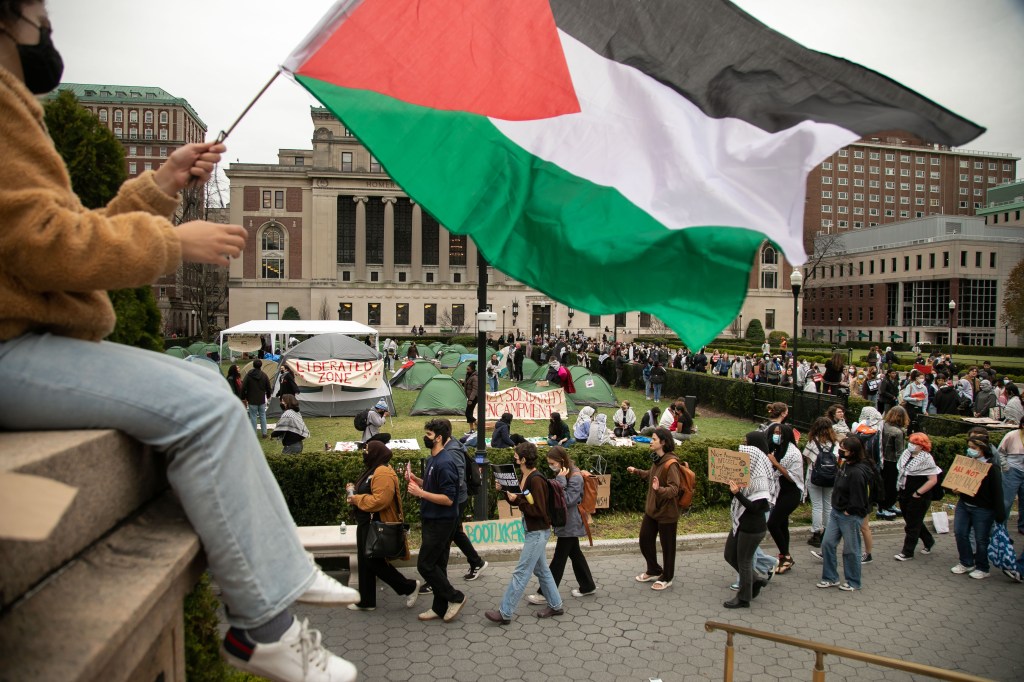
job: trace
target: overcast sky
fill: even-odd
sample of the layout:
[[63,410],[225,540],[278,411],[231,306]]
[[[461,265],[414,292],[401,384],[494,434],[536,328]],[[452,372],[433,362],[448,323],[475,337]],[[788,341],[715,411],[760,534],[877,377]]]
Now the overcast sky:
[[[213,135],[227,127],[333,2],[329,0],[177,0],[168,3],[151,0],[48,0],[55,42],[64,56],[66,82],[157,86],[189,101]],[[1009,153],[1019,157],[1024,153],[1024,84],[1020,71],[1024,58],[1024,0],[738,0],[740,6],[771,27],[809,47],[854,61],[883,73],[989,130],[967,148]],[[275,162],[278,148],[311,148],[312,127],[308,109],[316,101],[291,80],[280,77],[228,139],[228,161]],[[1024,176],[1024,167],[1018,165],[1018,176]]]

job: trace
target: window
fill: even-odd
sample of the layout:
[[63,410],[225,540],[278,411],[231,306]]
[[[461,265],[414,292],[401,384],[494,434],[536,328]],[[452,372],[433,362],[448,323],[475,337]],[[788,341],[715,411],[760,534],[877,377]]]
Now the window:
[[344,302],[339,305],[339,321],[353,321],[353,304],[350,302]]
[[886,262],[884,258],[880,260],[880,272],[884,274],[886,271]]
[[765,328],[770,330],[775,328],[775,309],[765,309]]
[[979,175],[976,175],[973,177],[973,181],[977,183],[978,183],[982,182],[983,178]]
[[342,152],[341,170],[351,172],[353,169],[353,152]]
[[153,116],[153,112],[151,111],[145,111],[144,116],[144,122],[148,124],[152,124],[154,119]]
[[[869,211],[869,215],[872,216],[878,216],[879,214],[879,209],[875,208],[870,208]],[[863,209],[858,208],[854,210],[856,215],[859,211],[861,215],[863,211]]]
[[925,163],[925,158],[923,157],[915,157],[915,163],[920,165]]
[[885,203],[895,203],[895,196],[893,195],[885,195],[885,200],[884,198]]
[[985,167],[984,166],[983,162],[978,161],[974,161],[974,168],[977,169],[982,169]]
[[931,171],[929,174],[929,178],[937,180],[942,178],[941,177],[940,172],[936,171]]
[[275,209],[284,209],[284,191],[280,190],[274,191],[274,205]]
[[162,140],[166,141],[168,138],[168,134],[166,129],[161,129],[159,132],[159,139]]
[[879,167],[875,166],[870,166],[869,169],[869,173],[872,174],[879,174]]
[[848,155],[848,150],[844,149],[840,149],[842,150],[839,150],[838,155],[840,157],[847,157]]
[[832,206],[830,205],[822,205],[820,210],[824,213],[828,213],[832,212]]
[[874,202],[876,203],[880,201],[880,196],[876,194],[870,194],[869,196],[869,200],[870,202]]
[[826,219],[823,219],[821,222],[822,227],[828,228],[832,227],[834,221]]
[[284,266],[285,235],[281,226],[275,223],[270,223],[262,232],[260,243],[261,247],[261,279],[281,279],[285,278]]
[[925,201],[923,197],[917,197],[919,198],[915,198],[915,205],[919,206],[923,206],[925,203]]
[[406,199],[398,199],[393,207],[394,237],[394,265],[411,265],[412,259],[412,218],[413,208],[411,202]]
[[909,217],[909,211],[901,210],[900,212],[900,216],[901,218],[905,218]]
[[863,159],[864,157],[864,152],[862,151],[855,150],[854,153],[854,158],[857,159]]
[[422,265],[438,265],[439,251],[439,225],[436,219],[426,211],[422,211]]
[[834,165],[830,162],[824,162],[822,165],[823,170],[832,170],[833,166]]
[[843,172],[847,172],[848,170],[848,166],[849,165],[840,163],[839,165],[838,163],[838,171]]
[[997,168],[997,164],[989,161],[988,166],[988,170],[996,170]]
[[900,176],[903,177],[909,177],[910,173],[909,169],[901,169],[900,172]]
[[980,268],[982,265],[982,253],[980,252],[976,252],[975,265],[975,267]]
[[855,201],[863,201],[864,197],[865,196],[861,193],[854,193],[853,197]]
[[872,261],[869,261],[869,274],[874,274],[875,272],[875,264],[874,260],[870,260]]
[[461,273],[453,273],[453,283],[461,283],[462,281],[461,277],[462,277]]
[[400,326],[405,326],[409,325],[409,303],[396,303],[396,324]]
[[122,110],[118,109],[114,111],[114,123],[123,123],[123,114]]
[[996,268],[996,252],[991,252],[990,255],[990,263],[989,267],[992,268]]
[[589,327],[601,327],[601,316],[597,315],[589,315]]
[[893,209],[886,209],[884,215],[887,217],[894,217],[895,213]]
[[916,172],[915,170],[915,177],[918,178],[924,178],[925,176],[925,171],[921,170],[917,170]]
[[838,194],[838,198],[842,200],[844,200],[848,199],[848,193],[846,192],[839,192]]
[[869,152],[869,159],[872,160],[879,160],[881,155],[877,152]]
[[432,283],[435,281],[433,272],[428,272],[426,273],[425,274],[425,279],[426,283]]
[[922,261],[923,257],[921,254],[917,254],[919,255],[916,255],[916,269],[921,271],[922,267]]
[[823,177],[822,180],[822,184],[826,184],[827,185],[832,184],[832,178],[830,177]]
[[263,190],[262,193],[262,209],[270,209],[272,206],[272,192],[269,190]]
[[910,184],[908,183],[902,183],[901,181],[900,186],[900,191],[909,191],[910,189]]
[[294,158],[293,164],[296,166],[303,166],[304,164],[304,157],[298,156]]
[[146,171],[153,170],[153,165],[152,163],[148,161],[144,163],[144,170]]
[[832,192],[830,191],[822,191],[822,198],[832,198]]
[[279,320],[279,303],[275,302],[267,302],[265,305],[265,310],[266,320]]
[[385,205],[379,197],[371,197],[366,203],[365,217],[366,221],[366,263],[370,265],[382,265],[384,261],[384,237]]
[[370,158],[370,173],[381,173],[382,171],[380,163],[375,157],[371,155]]
[[861,165],[854,165],[854,172],[857,173],[863,173],[863,166]]
[[129,112],[129,122],[132,123],[138,123],[138,111],[134,110],[133,110]]
[[910,201],[909,197],[900,197],[900,204],[905,205],[909,205]]
[[[910,257],[908,256],[904,256],[904,270],[905,272],[910,270]],[[894,267],[894,272],[895,270],[895,265]]]
[[403,283],[407,281],[407,273],[403,271],[397,273],[398,277],[398,282]]
[[449,264],[452,266],[467,266],[467,236],[449,233]]
[[924,190],[924,184],[915,184],[914,188],[916,192],[923,192]]
[[841,228],[846,228],[848,225],[848,221],[846,220],[839,220],[837,225]]
[[776,289],[777,287],[778,272],[761,272],[761,288],[766,289]]
[[960,207],[959,208],[963,209],[968,208],[968,202],[966,201],[960,201],[958,205]]
[[929,205],[932,207],[938,207],[939,205],[939,200],[934,198],[929,200]]
[[370,282],[379,282],[380,280],[380,272],[375,270],[374,271],[370,271]]
[[138,137],[138,132],[137,128],[131,128],[129,131],[129,138],[132,139],[137,139]]
[[901,155],[900,158],[900,162],[903,163],[909,163],[910,159],[909,155]]
[[337,222],[338,226],[337,239],[337,264],[354,264],[356,260],[355,246],[356,236],[356,203],[353,196],[339,195],[337,199]]
[[[880,188],[881,185],[879,181],[875,180],[871,180],[869,183],[869,187],[876,189]],[[889,184],[891,183],[886,183]]]
[[134,175],[137,174],[137,163],[135,162],[129,162],[128,167],[128,171],[130,175]]
[[968,195],[969,193],[969,189],[964,187],[960,187],[962,188],[959,188],[959,194],[962,195]]
[[[854,186],[857,187],[864,187],[864,180],[862,179],[854,179]],[[873,186],[877,186],[877,181],[871,181],[872,185]]]
[[131,157],[137,156],[137,146],[132,145],[128,147],[128,156]]
[[168,122],[168,115],[166,111],[161,111],[159,115],[159,123],[162,124],[167,124]]
[[367,303],[367,324],[373,326],[379,326],[381,323],[381,303]]
[[106,123],[108,119],[107,109],[102,109],[98,111],[98,117],[100,122]]
[[451,309],[451,317],[453,326],[464,326],[465,322],[465,304],[452,304]]
[[886,153],[888,154],[885,154],[885,161],[890,162],[894,162],[895,160],[895,155],[890,153]]
[[168,154],[168,150],[167,146],[161,146],[159,150],[159,156],[162,158],[166,158]]
[[846,178],[839,178],[837,184],[840,185],[848,185],[848,179]]
[[767,244],[762,251],[762,264],[775,265],[779,262],[778,261],[777,253],[773,247]]

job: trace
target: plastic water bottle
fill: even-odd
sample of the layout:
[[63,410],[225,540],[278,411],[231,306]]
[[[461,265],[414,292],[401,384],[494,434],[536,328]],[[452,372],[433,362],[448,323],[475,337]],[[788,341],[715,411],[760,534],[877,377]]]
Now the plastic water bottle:
[[340,526],[340,534],[344,535],[347,534],[347,524],[343,521]]

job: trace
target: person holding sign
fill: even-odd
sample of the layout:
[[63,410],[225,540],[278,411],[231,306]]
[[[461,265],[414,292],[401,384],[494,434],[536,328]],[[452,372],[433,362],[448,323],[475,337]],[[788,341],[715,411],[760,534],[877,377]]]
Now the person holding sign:
[[[563,603],[551,572],[546,562],[545,549],[547,541],[551,534],[551,525],[548,512],[550,502],[549,483],[536,469],[538,454],[535,444],[527,442],[516,446],[513,455],[513,461],[519,468],[522,476],[520,486],[524,492],[520,494],[505,492],[506,500],[521,511],[526,537],[519,560],[505,593],[499,610],[486,611],[485,616],[488,620],[503,625],[511,624],[511,619],[527,587],[531,574],[536,575],[540,582],[542,592],[548,599],[548,606],[535,614],[539,619],[563,615]],[[503,490],[501,483],[495,480],[495,490]]]
[[931,491],[938,485],[938,476],[942,471],[935,463],[931,453],[931,441],[925,433],[917,433],[910,436],[908,445],[899,457],[897,464],[897,487],[900,506],[905,524],[905,537],[902,551],[893,557],[898,561],[908,561],[914,559],[914,551],[919,537],[924,544],[923,553],[929,555],[936,541],[923,523],[932,501]]
[[[841,462],[833,487],[831,515],[827,524],[821,547],[823,565],[822,578],[817,584],[818,589],[839,586],[841,590],[852,591],[861,589],[861,526],[871,507],[869,496],[869,485],[875,478],[875,471],[867,461],[864,447],[858,437],[850,436],[841,441],[839,450]],[[841,585],[838,578],[837,550],[840,539],[843,543],[844,581]]]
[[[950,570],[955,574],[966,574],[975,579],[989,578],[989,567],[988,548],[993,521],[1003,523],[1006,517],[1003,499],[1002,477],[1000,457],[997,450],[991,446],[987,429],[974,426],[968,433],[966,456],[977,462],[990,464],[973,496],[961,491],[954,513],[954,533],[960,562]],[[970,536],[973,529],[975,541],[973,548],[970,542]]]
[[750,601],[758,595],[761,589],[767,584],[767,580],[760,579],[755,581],[753,559],[759,545],[767,531],[766,516],[770,509],[773,485],[773,468],[766,454],[769,447],[765,433],[758,431],[747,434],[746,443],[738,448],[749,456],[750,481],[743,489],[735,481],[729,480],[730,491],[733,496],[731,506],[731,530],[724,549],[724,558],[739,574],[739,590],[735,598],[722,604],[727,608],[749,608]]
[[[650,453],[653,464],[648,471],[629,466],[626,471],[649,481],[644,514],[641,524],[639,538],[640,549],[647,565],[646,570],[634,578],[638,582],[654,582],[652,589],[658,591],[664,590],[671,586],[674,576],[677,526],[679,517],[678,500],[682,483],[681,470],[677,457],[673,453],[676,444],[671,432],[659,426],[651,436]],[[658,565],[655,543],[655,536],[660,537],[664,565]]]

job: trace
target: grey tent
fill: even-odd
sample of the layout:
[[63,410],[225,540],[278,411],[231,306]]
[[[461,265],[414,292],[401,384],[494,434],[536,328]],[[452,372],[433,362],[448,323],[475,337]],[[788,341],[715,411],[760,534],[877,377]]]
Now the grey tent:
[[422,388],[409,414],[414,415],[461,415],[465,413],[466,405],[466,394],[458,381],[445,374],[438,374],[430,379]]
[[[350,416],[369,409],[383,397],[393,415],[395,411],[390,384],[383,378],[383,370],[377,386],[353,387],[338,383],[332,383],[319,385],[306,382],[296,373],[296,381],[299,387],[298,399],[302,416]],[[292,361],[322,361],[337,360],[351,362],[381,360],[381,355],[362,341],[342,334],[333,333],[316,335],[294,346],[281,359],[281,364],[288,364]],[[267,413],[276,416],[281,412],[276,401],[270,401]],[[275,395],[279,386],[279,372],[274,378],[273,391]]]
[[401,369],[391,378],[390,383],[392,387],[407,390],[419,390],[435,375],[440,374],[440,370],[431,362],[427,360],[418,360],[412,362],[409,366]]

